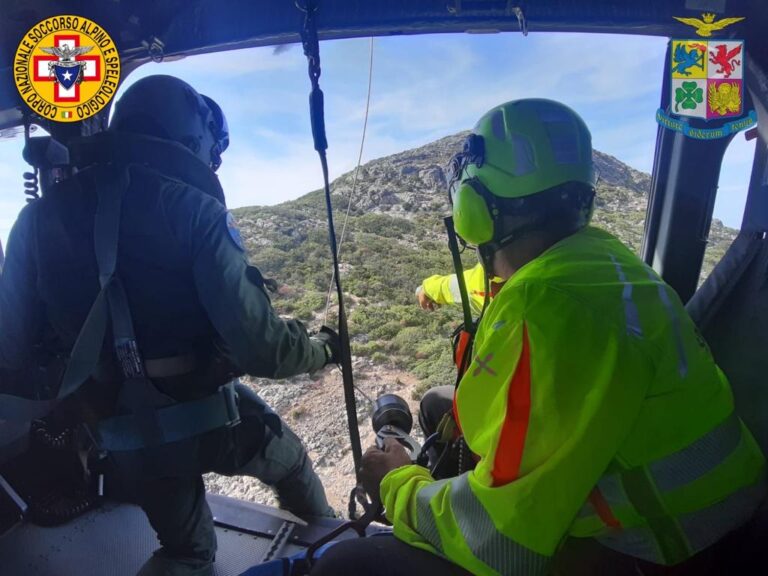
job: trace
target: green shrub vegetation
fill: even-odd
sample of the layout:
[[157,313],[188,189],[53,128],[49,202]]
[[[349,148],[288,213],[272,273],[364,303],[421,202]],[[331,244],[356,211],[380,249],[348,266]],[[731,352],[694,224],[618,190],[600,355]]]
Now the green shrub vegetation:
[[[441,218],[447,207],[442,192],[421,201],[410,199],[399,207],[407,210],[396,213],[381,213],[353,206],[341,252],[342,278],[347,303],[353,355],[371,358],[376,363],[407,370],[420,379],[417,395],[432,386],[454,382],[455,375],[451,357],[450,336],[461,317],[459,307],[443,307],[434,312],[423,311],[417,306],[414,291],[424,278],[433,274],[447,274],[453,270]],[[273,296],[273,302],[279,313],[296,317],[316,330],[323,320],[331,274],[331,262],[323,194],[316,191],[280,206],[243,208],[234,211],[252,263],[258,266],[264,275],[276,279],[280,285],[279,292]],[[645,214],[641,192],[606,183],[599,193],[594,223],[615,234],[636,251],[640,252]],[[715,222],[705,264],[706,271],[721,257],[735,233]],[[341,233],[347,198],[334,196],[337,233]],[[464,260],[466,267],[477,263],[473,253],[465,253]],[[329,324],[335,325],[335,309],[331,308]],[[409,183],[410,190],[419,184]]]

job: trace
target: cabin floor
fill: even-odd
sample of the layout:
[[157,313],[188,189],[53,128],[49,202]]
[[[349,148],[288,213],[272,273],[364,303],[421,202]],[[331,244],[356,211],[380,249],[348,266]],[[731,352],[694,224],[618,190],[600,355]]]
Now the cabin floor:
[[[62,526],[47,528],[21,522],[0,538],[1,573],[5,576],[133,576],[159,545],[154,532],[141,509],[134,505],[106,501],[102,506]],[[215,576],[237,576],[249,568],[267,560],[294,555],[340,524],[341,520],[318,519],[307,525],[291,521],[291,516],[279,510],[218,496],[209,495],[209,503],[215,518],[218,547],[215,566]],[[355,533],[349,532],[342,537],[352,537]],[[383,530],[372,527],[372,533]]]

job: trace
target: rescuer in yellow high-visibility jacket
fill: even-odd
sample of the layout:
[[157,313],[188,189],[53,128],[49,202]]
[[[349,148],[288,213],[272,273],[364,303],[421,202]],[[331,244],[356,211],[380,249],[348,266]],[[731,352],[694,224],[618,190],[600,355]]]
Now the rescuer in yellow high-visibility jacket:
[[[380,497],[398,540],[332,547],[313,574],[331,574],[352,556],[357,574],[404,575],[428,564],[422,552],[434,553],[434,573],[497,575],[544,574],[555,568],[574,542],[593,541],[600,559],[593,574],[666,574],[666,566],[687,568],[686,574],[702,574],[709,556],[724,536],[748,522],[766,495],[766,464],[757,444],[734,411],[731,389],[674,291],[612,235],[588,226],[595,194],[590,135],[581,118],[566,106],[547,100],[519,100],[497,107],[481,118],[456,161],[451,191],[456,232],[478,249],[486,271],[508,280],[480,321],[471,363],[457,390],[456,416],[468,446],[479,459],[474,470],[437,482],[426,468],[410,464],[402,447],[391,442],[382,450],[370,448],[363,459],[362,478],[367,491]],[[574,564],[563,574],[581,573]]]
[[[447,275],[434,275],[424,279],[421,285],[416,289],[416,295],[420,306],[424,309],[434,309],[436,305],[461,304],[461,296],[456,273]],[[475,315],[479,315],[483,308],[486,297],[485,272],[481,264],[479,263],[470,269],[464,271],[464,277],[471,310]],[[489,282],[490,290],[489,299],[493,298],[500,288],[502,283],[500,279],[495,278]]]

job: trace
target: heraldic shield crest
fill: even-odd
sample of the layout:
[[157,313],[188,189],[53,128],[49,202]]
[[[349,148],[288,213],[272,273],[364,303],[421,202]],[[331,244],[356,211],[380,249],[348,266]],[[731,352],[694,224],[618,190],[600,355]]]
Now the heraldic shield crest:
[[743,40],[698,40],[672,40],[671,53],[671,82],[670,111],[673,115],[709,120],[741,117],[744,111],[744,80],[743,65],[745,58]]

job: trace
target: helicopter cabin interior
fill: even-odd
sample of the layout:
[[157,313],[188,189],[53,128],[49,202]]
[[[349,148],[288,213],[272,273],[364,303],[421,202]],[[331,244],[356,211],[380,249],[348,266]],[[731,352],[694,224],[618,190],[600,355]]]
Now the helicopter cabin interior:
[[[605,0],[381,0],[362,2],[351,0],[232,0],[225,2],[210,0],[77,0],[12,0],[4,4],[0,27],[0,131],[38,124],[50,134],[25,150],[26,159],[39,168],[42,194],[57,173],[67,169],[66,145],[71,139],[105,130],[108,111],[76,123],[52,123],[29,112],[13,83],[12,60],[20,37],[37,22],[53,15],[79,13],[102,24],[116,40],[124,78],[142,64],[212,52],[300,42],[307,9],[314,11],[322,55],[322,41],[345,38],[444,33],[527,33],[570,32],[645,35],[673,38],[691,33],[675,17],[711,14],[745,17],[732,32],[745,40],[746,104],[757,112],[757,128],[748,132],[757,142],[743,222],[738,237],[703,285],[698,286],[723,156],[732,137],[744,137],[744,132],[717,139],[696,139],[659,125],[641,256],[679,293],[734,388],[738,411],[768,454],[768,248],[768,34],[768,2],[753,0],[652,0],[644,2],[620,2]],[[103,505],[53,528],[34,522],[41,509],[49,511],[48,519],[74,502],[51,490],[51,477],[65,484],[72,456],[56,450],[66,439],[48,436],[37,424],[0,421],[0,571],[4,576],[133,574],[156,546],[155,537],[139,508],[126,502],[118,489],[101,494],[99,479],[110,475],[101,462],[88,462],[94,471],[93,493],[73,501],[87,511],[99,499]],[[276,509],[213,495],[209,496],[220,540],[215,572],[221,576],[238,575],[252,565],[300,551],[342,522],[319,519],[308,523]],[[661,109],[669,109],[668,72],[660,70]],[[692,127],[713,127],[702,120],[690,120]],[[763,540],[768,533],[768,523],[763,523]]]

